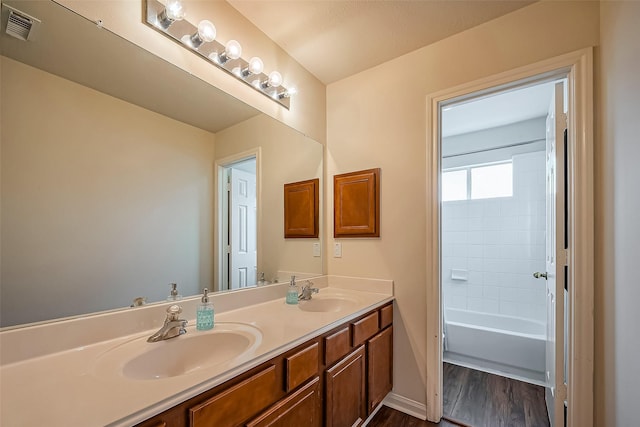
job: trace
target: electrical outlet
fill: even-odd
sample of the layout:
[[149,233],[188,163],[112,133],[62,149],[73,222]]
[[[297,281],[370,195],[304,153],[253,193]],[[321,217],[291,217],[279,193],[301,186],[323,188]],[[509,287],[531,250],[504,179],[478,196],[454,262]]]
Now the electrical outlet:
[[313,256],[316,257],[320,257],[321,255],[321,248],[320,243],[313,243]]
[[339,258],[342,257],[342,244],[338,242],[335,242],[334,245],[334,256],[335,258]]

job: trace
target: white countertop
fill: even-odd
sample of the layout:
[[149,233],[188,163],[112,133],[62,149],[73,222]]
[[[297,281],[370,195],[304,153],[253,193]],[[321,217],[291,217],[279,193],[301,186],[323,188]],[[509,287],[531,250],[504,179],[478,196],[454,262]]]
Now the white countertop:
[[[216,314],[215,321],[221,324],[228,322],[252,325],[262,332],[261,341],[249,356],[228,364],[199,369],[187,375],[153,380],[132,380],[116,373],[111,377],[97,374],[95,366],[101,354],[128,340],[151,335],[157,328],[65,350],[4,364],[0,369],[0,425],[13,426],[131,426],[203,392],[304,342],[393,299],[391,291],[382,293],[335,287],[321,287],[320,295],[325,296],[343,295],[359,301],[352,309],[338,312],[307,312],[294,305],[285,304],[284,297]],[[198,334],[191,325],[187,334]],[[189,324],[194,325],[196,321],[190,320]],[[172,339],[180,340],[183,336]]]

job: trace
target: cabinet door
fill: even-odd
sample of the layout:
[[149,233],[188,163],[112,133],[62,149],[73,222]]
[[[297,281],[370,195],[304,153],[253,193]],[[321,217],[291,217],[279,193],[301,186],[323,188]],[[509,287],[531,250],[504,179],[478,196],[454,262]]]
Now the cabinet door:
[[366,418],[365,391],[365,379],[366,371],[364,346],[361,346],[325,372],[325,393],[326,399],[325,426],[330,427],[349,427],[361,425]]
[[321,427],[321,407],[320,390],[319,386],[320,382],[318,376],[316,378],[296,392],[278,402],[258,417],[247,424],[247,427],[290,427],[294,426],[309,427]]
[[367,349],[368,365],[368,413],[369,415],[391,390],[393,385],[393,362],[392,358],[393,350],[393,340],[392,327],[388,327],[368,341]]

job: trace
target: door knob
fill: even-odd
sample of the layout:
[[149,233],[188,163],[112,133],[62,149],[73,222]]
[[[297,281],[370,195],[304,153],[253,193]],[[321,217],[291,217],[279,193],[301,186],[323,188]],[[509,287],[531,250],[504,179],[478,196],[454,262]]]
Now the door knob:
[[532,274],[536,279],[541,278],[547,279],[547,275],[546,271],[545,273],[536,272]]

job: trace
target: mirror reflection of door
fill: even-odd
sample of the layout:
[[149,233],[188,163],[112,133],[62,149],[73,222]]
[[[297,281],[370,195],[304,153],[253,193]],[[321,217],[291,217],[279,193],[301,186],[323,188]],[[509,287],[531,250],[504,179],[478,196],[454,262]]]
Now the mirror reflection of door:
[[251,157],[224,166],[225,188],[221,193],[224,216],[222,233],[224,250],[223,275],[222,289],[238,289],[254,285],[256,281],[257,261],[257,213],[256,190],[256,157]]

